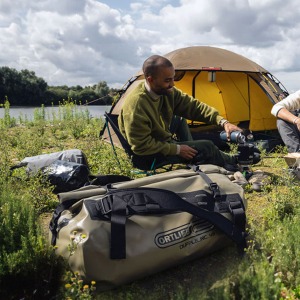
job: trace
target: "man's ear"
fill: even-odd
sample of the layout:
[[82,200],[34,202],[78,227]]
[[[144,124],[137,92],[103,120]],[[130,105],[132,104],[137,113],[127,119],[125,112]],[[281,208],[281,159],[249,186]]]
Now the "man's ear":
[[153,81],[153,77],[151,76],[147,76],[146,79],[149,83],[152,83]]

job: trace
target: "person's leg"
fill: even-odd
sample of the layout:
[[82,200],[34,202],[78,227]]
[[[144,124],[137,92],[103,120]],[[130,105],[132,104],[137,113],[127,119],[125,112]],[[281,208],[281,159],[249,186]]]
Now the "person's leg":
[[197,140],[193,141],[181,142],[195,148],[199,151],[198,152],[197,156],[193,159],[193,162],[200,164],[213,164],[224,167],[227,164],[233,165],[237,165],[237,161],[236,156],[227,154],[227,153],[220,151],[219,149],[212,141],[208,140]]
[[194,148],[198,150],[198,154],[192,161],[188,161],[177,155],[168,156],[164,156],[160,154],[149,155],[143,156],[139,156],[135,155],[133,158],[135,166],[141,169],[147,169],[149,170],[155,158],[155,166],[173,164],[185,164],[189,163],[200,164],[212,164],[227,168],[226,166],[230,167],[231,170],[238,168],[237,164],[237,160],[236,156],[227,154],[221,151],[216,147],[212,141],[208,140],[195,140],[193,141],[178,142],[178,144],[184,144]]
[[176,135],[178,141],[192,141],[193,139],[189,128],[187,122],[184,118],[174,115],[170,126],[170,131],[171,133]]
[[188,161],[177,155],[171,156],[166,156],[164,160],[170,164],[184,163],[205,164],[212,164],[217,165],[223,167],[229,164],[232,168],[237,168],[237,161],[236,156],[227,154],[221,151],[216,147],[212,141],[208,140],[195,140],[193,141],[178,142],[178,144],[184,144],[193,147],[198,150],[198,154],[192,161]]
[[295,125],[285,121],[281,119],[277,119],[277,125],[278,131],[283,141],[286,146],[289,153],[298,152],[300,152],[300,134],[296,126]]

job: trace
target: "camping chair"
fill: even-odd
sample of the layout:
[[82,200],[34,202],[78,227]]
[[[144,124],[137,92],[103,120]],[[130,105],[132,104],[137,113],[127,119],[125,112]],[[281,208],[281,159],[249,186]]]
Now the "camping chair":
[[165,163],[160,163],[162,164],[157,163],[156,158],[153,158],[153,161],[150,168],[146,168],[142,165],[140,164],[142,157],[137,155],[132,151],[131,147],[127,141],[121,133],[118,126],[118,115],[113,114],[105,112],[104,116],[105,120],[105,125],[107,129],[108,134],[114,153],[119,165],[120,165],[120,163],[116,152],[111,132],[110,130],[112,129],[118,138],[122,147],[127,155],[130,159],[133,165],[133,167],[138,169],[141,170],[136,172],[139,173],[144,173],[147,175],[151,175],[156,174],[156,169],[158,168],[162,168],[168,171],[172,169],[172,165],[168,167],[167,168]]

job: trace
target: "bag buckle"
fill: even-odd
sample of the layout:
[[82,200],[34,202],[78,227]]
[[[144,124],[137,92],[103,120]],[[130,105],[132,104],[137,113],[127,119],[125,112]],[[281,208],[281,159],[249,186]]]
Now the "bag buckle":
[[111,212],[112,210],[111,202],[110,202],[108,198],[109,198],[109,196],[105,196],[107,197],[104,197],[99,200],[100,204],[100,208],[103,214],[107,214]]
[[215,198],[220,197],[220,192],[218,184],[214,182],[212,182],[209,184],[210,188],[210,189],[213,193],[213,197]]

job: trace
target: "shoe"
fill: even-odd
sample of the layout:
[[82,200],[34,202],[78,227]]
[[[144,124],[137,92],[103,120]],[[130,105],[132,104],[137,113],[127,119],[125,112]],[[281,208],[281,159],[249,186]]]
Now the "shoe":
[[252,189],[257,192],[261,192],[262,190],[263,184],[261,183],[256,182],[252,184]]
[[239,171],[238,171],[233,174],[235,175],[233,175],[235,180],[232,181],[232,182],[237,184],[244,188],[248,183],[248,182],[244,175]]
[[271,183],[271,177],[266,173],[260,170],[258,170],[252,173],[254,174],[249,178],[248,182],[252,185],[252,189],[255,191],[261,191],[263,187]]

